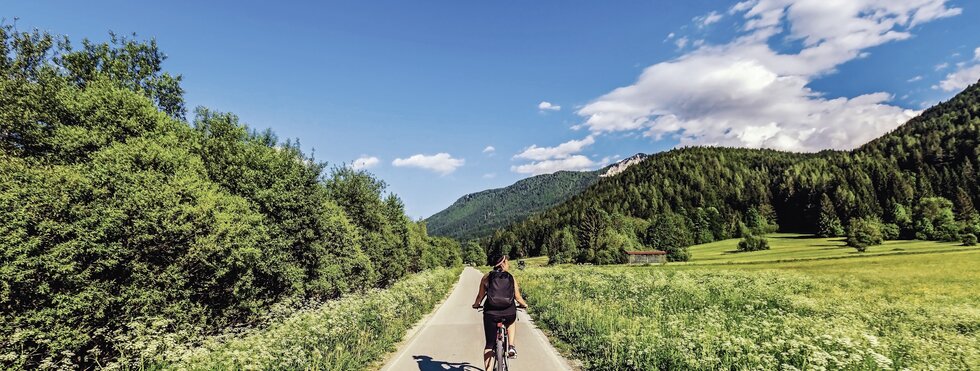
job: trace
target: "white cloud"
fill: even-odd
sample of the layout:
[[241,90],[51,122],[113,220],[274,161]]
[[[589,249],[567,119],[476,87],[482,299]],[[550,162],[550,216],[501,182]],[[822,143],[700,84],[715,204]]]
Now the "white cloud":
[[552,104],[552,103],[545,101],[541,101],[538,106],[538,109],[544,111],[559,111],[561,108],[561,106]]
[[575,155],[559,159],[547,160],[511,167],[511,171],[518,173],[535,175],[553,173],[557,171],[564,170],[580,171],[593,169],[597,164],[585,156],[581,155]]
[[945,62],[938,64],[934,67],[935,71],[939,71],[945,69],[949,67],[949,63]]
[[496,177],[496,173],[486,173],[481,176],[485,179],[491,179]]
[[974,60],[976,61],[980,61],[980,47],[979,47],[974,50]]
[[391,163],[397,167],[414,167],[433,171],[445,175],[452,173],[459,167],[464,166],[465,160],[453,158],[449,153],[439,153],[434,155],[429,155],[417,154],[405,159],[401,158],[397,158]]
[[971,66],[962,68],[952,73],[946,75],[946,76],[938,85],[933,87],[947,92],[963,90],[970,85],[977,83],[980,78],[980,62]]
[[907,80],[907,82],[914,82],[919,81],[923,79],[923,76],[919,75],[917,75]]
[[[748,0],[732,7],[730,13],[744,17],[743,33],[727,44],[703,46],[676,59],[656,64],[645,69],[634,84],[616,89],[598,98],[576,112],[586,119],[583,125],[595,133],[619,131],[642,131],[648,136],[677,135],[682,145],[718,145],[812,151],[828,148],[851,149],[896,127],[917,113],[888,103],[893,98],[889,93],[880,92],[851,97],[829,97],[808,87],[813,79],[836,72],[837,66],[861,56],[867,48],[911,37],[909,30],[913,25],[958,14],[959,9],[945,7],[946,0],[917,0],[909,2],[870,0],[833,1],[819,0]],[[778,35],[801,41],[803,48],[795,53],[780,53],[769,47],[769,40]]]
[[356,170],[367,169],[376,166],[380,162],[379,158],[371,156],[362,156],[353,161],[351,167]]
[[682,49],[686,47],[689,41],[690,40],[686,37],[681,37],[677,39],[674,42],[678,49]]
[[695,17],[693,20],[699,28],[702,28],[719,21],[723,18],[723,15],[715,11],[711,11],[711,12],[703,16]]
[[482,152],[485,153],[491,153],[495,152],[496,148],[492,146],[488,146],[484,148]]
[[580,152],[586,147],[594,143],[594,136],[590,135],[581,140],[571,140],[554,147],[539,147],[535,145],[530,146],[520,153],[513,157],[516,158],[538,161],[554,159],[564,159]]

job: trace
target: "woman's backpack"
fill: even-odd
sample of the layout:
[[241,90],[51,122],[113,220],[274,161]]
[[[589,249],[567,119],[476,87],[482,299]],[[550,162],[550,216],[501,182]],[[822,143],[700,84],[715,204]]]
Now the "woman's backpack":
[[514,278],[510,273],[503,271],[491,271],[488,277],[487,284],[486,302],[485,306],[495,309],[502,309],[512,306],[514,302],[515,296]]

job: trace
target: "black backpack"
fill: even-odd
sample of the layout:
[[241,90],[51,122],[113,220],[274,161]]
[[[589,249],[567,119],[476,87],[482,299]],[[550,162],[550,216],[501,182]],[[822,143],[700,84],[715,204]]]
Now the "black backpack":
[[494,309],[501,309],[510,307],[514,304],[515,296],[514,278],[510,273],[503,271],[491,271],[488,277],[487,284],[486,301],[485,306]]

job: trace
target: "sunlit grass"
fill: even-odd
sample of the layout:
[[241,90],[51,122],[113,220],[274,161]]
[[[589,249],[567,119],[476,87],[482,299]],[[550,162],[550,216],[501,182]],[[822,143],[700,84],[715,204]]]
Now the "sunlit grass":
[[387,289],[352,295],[312,308],[301,310],[262,329],[257,329],[231,337],[217,337],[196,348],[174,355],[172,362],[150,366],[151,368],[184,369],[290,369],[357,370],[367,369],[374,365],[401,340],[407,330],[443,298],[458,278],[461,269],[445,269],[441,268],[413,275],[396,283]]
[[771,249],[751,252],[737,252],[737,246],[739,239],[731,239],[693,246],[689,248],[692,256],[690,264],[739,263],[754,262],[838,258],[862,256],[931,252],[942,251],[975,249],[977,247],[966,247],[958,242],[944,242],[913,240],[907,240],[885,241],[883,245],[872,246],[864,253],[857,252],[854,248],[847,247],[844,238],[815,238],[811,235],[783,233],[766,235]]
[[[517,273],[536,318],[589,369],[616,370],[688,369],[975,369],[980,366],[980,259],[980,250],[757,264],[587,267],[583,266],[536,267]],[[928,242],[918,247],[928,249]]]

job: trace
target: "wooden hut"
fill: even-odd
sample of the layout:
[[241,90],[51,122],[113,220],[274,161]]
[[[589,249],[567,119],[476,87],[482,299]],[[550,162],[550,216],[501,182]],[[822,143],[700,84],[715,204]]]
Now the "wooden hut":
[[666,263],[666,251],[653,250],[651,251],[627,251],[628,259],[628,264],[659,264]]

